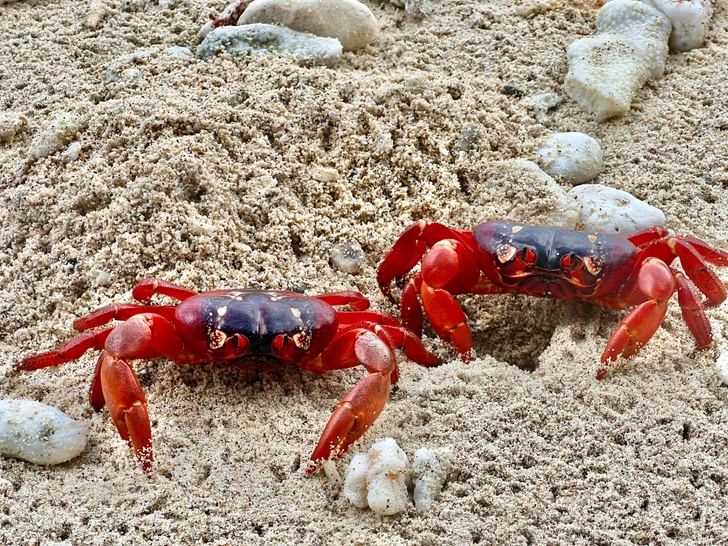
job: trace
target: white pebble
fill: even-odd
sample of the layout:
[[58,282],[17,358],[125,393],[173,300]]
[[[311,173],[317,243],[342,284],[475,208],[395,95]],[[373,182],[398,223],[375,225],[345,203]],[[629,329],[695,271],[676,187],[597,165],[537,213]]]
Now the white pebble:
[[189,48],[180,46],[172,46],[164,50],[165,54],[176,57],[188,58],[192,58],[194,56],[192,52]]
[[711,0],[642,0],[642,2],[664,13],[670,20],[672,24],[672,30],[669,41],[669,45],[672,50],[684,52],[702,46],[705,41],[713,11]]
[[627,192],[598,184],[576,186],[569,192],[577,200],[581,207],[581,221],[585,230],[604,234],[628,237],[643,229],[654,225],[665,226],[665,214],[658,209],[638,199]]
[[317,36],[335,38],[339,40],[345,52],[363,48],[373,40],[378,30],[377,20],[367,6],[355,0],[256,0],[247,7],[238,20],[238,25],[258,23],[278,24],[296,31],[313,34]]
[[717,360],[715,364],[716,370],[718,377],[718,382],[719,386],[723,386],[728,385],[728,351],[722,351]]
[[367,505],[378,515],[392,515],[405,511],[409,504],[408,487],[410,480],[410,465],[406,455],[391,437],[374,444],[366,454],[359,454],[354,457],[347,470],[344,488],[344,496],[357,506],[364,509]]
[[437,450],[421,448],[415,452],[412,465],[414,489],[414,502],[417,509],[422,511],[430,509],[436,497],[441,491],[450,471],[452,463],[452,451],[448,448]]
[[341,271],[352,274],[356,274],[360,272],[361,264],[365,257],[365,253],[357,241],[345,241],[334,246],[330,252],[330,259],[332,265]]
[[70,144],[66,150],[62,154],[65,159],[69,161],[76,161],[80,156],[82,149],[82,144],[77,141]]
[[102,0],[92,0],[89,7],[85,23],[86,27],[91,30],[97,30],[100,26],[103,19],[107,13],[107,9],[101,1]]
[[57,464],[65,462],[75,457],[85,449],[86,445],[87,430],[85,425],[73,419],[58,409],[35,401],[19,399],[17,400],[0,400],[0,454],[25,460],[37,464]]
[[575,132],[553,134],[536,152],[541,157],[541,168],[552,177],[562,177],[567,181],[574,185],[586,182],[596,177],[602,169],[602,151],[598,142],[593,138],[583,133]]
[[566,93],[599,121],[624,114],[629,111],[632,99],[639,89],[649,80],[662,77],[668,52],[668,41],[672,26],[669,19],[661,12],[638,1],[630,0],[611,0],[599,10],[596,20],[597,36],[584,38],[572,43],[567,52],[569,68],[564,85]]

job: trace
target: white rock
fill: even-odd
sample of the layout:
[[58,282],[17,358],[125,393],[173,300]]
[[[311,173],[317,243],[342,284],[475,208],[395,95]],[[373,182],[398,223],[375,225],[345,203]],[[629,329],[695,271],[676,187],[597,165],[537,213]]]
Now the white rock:
[[391,133],[387,131],[385,131],[376,134],[374,141],[374,149],[376,153],[385,154],[389,154],[393,149],[393,145],[394,145]]
[[238,20],[238,25],[258,23],[278,24],[300,32],[338,39],[343,47],[344,51],[350,51],[364,47],[373,40],[378,30],[377,20],[367,6],[355,0],[256,0],[247,7]]
[[87,429],[85,425],[73,419],[58,409],[35,401],[19,399],[17,400],[0,400],[0,454],[25,460],[37,464],[56,464],[68,461],[82,452],[86,446]]
[[728,351],[722,351],[717,360],[715,364],[719,385],[722,386],[728,385]]
[[197,49],[197,55],[204,60],[216,55],[225,52],[232,54],[289,54],[299,59],[309,61],[314,64],[334,67],[340,62],[342,47],[338,40],[331,38],[312,36],[286,28],[267,24],[251,24],[242,26],[225,26],[216,28],[209,33]]
[[589,184],[573,188],[569,193],[575,197],[581,207],[581,221],[585,230],[604,234],[628,237],[641,230],[654,225],[665,226],[665,214],[658,209],[638,199],[627,192],[598,184]]
[[180,46],[171,46],[165,50],[165,54],[172,56],[186,58],[191,58],[194,56],[192,52],[189,48]]
[[642,2],[664,13],[672,23],[672,31],[669,41],[670,48],[677,51],[687,51],[702,46],[705,41],[713,11],[711,0],[642,0]]
[[357,454],[352,460],[347,470],[344,488],[344,496],[358,507],[363,508],[367,506],[379,515],[393,515],[406,510],[409,504],[408,487],[410,480],[410,465],[406,455],[391,437],[374,444],[366,454]]
[[598,175],[602,167],[602,151],[598,142],[593,138],[583,133],[576,132],[555,133],[535,152],[541,157],[541,168],[552,177],[562,177],[567,181],[575,185],[589,181]]
[[627,113],[634,95],[648,80],[660,78],[663,74],[668,50],[668,41],[672,26],[669,19],[661,12],[638,1],[630,0],[611,0],[599,10],[596,21],[597,35],[576,41],[568,48],[567,55],[569,68],[564,85],[566,93],[599,121]]
[[451,468],[452,460],[452,451],[447,448],[440,450],[433,450],[426,448],[420,448],[415,452],[412,465],[414,489],[414,502],[417,509],[422,511],[430,509],[437,495],[441,492]]

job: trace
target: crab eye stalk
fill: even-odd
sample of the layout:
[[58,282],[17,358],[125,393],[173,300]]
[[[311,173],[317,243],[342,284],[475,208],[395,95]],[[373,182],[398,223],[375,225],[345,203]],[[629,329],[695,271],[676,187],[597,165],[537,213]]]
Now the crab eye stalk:
[[246,337],[240,334],[235,334],[227,339],[227,344],[237,353],[246,352],[249,346],[249,343]]
[[561,259],[561,264],[563,268],[567,270],[572,271],[582,268],[583,262],[574,252],[570,252]]
[[522,249],[520,258],[523,263],[530,265],[535,264],[537,259],[537,255],[535,251],[529,247],[525,247],[527,248]]
[[289,346],[291,341],[289,336],[287,334],[283,334],[278,336],[273,340],[272,344],[275,349],[279,351],[283,350]]

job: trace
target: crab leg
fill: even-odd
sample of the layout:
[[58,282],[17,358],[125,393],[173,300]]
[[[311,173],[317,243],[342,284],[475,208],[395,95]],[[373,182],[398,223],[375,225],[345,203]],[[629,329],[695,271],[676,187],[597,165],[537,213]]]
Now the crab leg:
[[[610,339],[601,357],[601,363],[607,366],[620,355],[629,358],[638,352],[653,336],[662,322],[667,311],[668,301],[676,289],[676,282],[671,270],[662,260],[655,258],[650,258],[644,261],[638,275],[637,288],[650,299],[636,307],[623,319],[615,332]],[[605,367],[597,371],[597,379],[603,378],[607,372]]]
[[456,230],[439,223],[432,222],[428,220],[421,220],[409,226],[399,237],[378,268],[377,281],[383,293],[391,302],[395,303],[391,290],[390,284],[393,280],[403,278],[420,260],[428,248],[433,246],[439,241],[446,239],[452,239],[464,244],[464,240],[470,238],[472,232],[461,230]]
[[464,362],[470,361],[473,357],[472,353],[473,345],[471,333],[468,325],[466,316],[456,299],[446,290],[434,288],[423,282],[421,292],[422,303],[426,314],[434,331],[440,338],[453,344]]
[[173,283],[157,278],[145,278],[136,285],[133,289],[132,294],[134,298],[140,301],[148,301],[156,294],[162,294],[182,301],[192,296],[199,295],[196,291],[190,290]]
[[[366,432],[380,414],[390,394],[391,384],[390,375],[396,372],[396,362],[394,354],[388,342],[384,341],[380,335],[364,328],[349,329],[337,336],[320,356],[321,371],[346,368],[362,365],[369,373],[341,399],[323,432],[316,447],[312,453],[308,473],[315,472],[323,460],[340,455],[354,442]],[[388,335],[382,331],[383,337]]]
[[[145,471],[149,470],[152,460],[151,428],[147,411],[145,397],[136,375],[124,359],[164,356],[178,362],[184,361],[181,357],[183,344],[174,327],[165,317],[151,313],[145,313],[134,316],[114,328],[106,340],[105,348],[99,358],[97,369],[89,394],[91,402],[95,409],[100,410],[105,402],[122,439],[127,440],[133,447],[137,458]],[[102,391],[99,395],[99,384]]]
[[338,292],[329,293],[313,296],[318,299],[319,299],[332,306],[348,305],[353,309],[357,311],[363,311],[369,308],[370,304],[369,300],[359,292],[355,291],[342,291]]
[[378,310],[373,310],[371,311],[338,311],[337,316],[340,325],[352,325],[365,322],[368,323],[396,326],[400,326],[400,322],[393,316],[388,313]]
[[702,348],[708,347],[712,342],[712,332],[710,324],[701,304],[701,299],[700,292],[692,281],[684,276],[680,271],[673,270],[678,289],[678,301],[682,314],[683,318],[698,344]]
[[21,362],[15,365],[15,370],[24,370],[29,371],[51,366],[54,366],[78,359],[89,349],[93,348],[99,350],[103,349],[106,339],[112,331],[113,327],[81,334],[75,337],[56,350],[37,354],[26,358]]
[[113,320],[125,321],[136,315],[143,313],[153,313],[164,316],[167,320],[173,320],[176,306],[158,306],[134,304],[110,304],[100,308],[85,316],[78,318],[73,324],[74,328],[81,331],[107,324]]
[[[706,261],[699,251],[692,245],[680,239],[675,239],[675,251],[680,260],[684,270],[687,275],[707,298],[705,305],[711,307],[716,306],[726,300],[727,295],[726,288],[717,275],[707,264]],[[710,249],[712,253],[708,255],[712,259],[717,260],[723,258],[716,250]]]

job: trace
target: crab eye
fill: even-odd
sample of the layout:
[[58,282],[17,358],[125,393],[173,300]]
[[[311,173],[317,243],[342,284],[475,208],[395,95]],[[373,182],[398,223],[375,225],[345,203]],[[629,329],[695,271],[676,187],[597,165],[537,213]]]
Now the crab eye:
[[285,349],[289,345],[291,341],[290,337],[286,334],[283,334],[276,337],[273,341],[273,345],[275,349],[280,350]]
[[247,338],[240,334],[235,334],[235,335],[227,339],[227,344],[233,349],[237,351],[243,351],[247,349],[249,345]]
[[537,259],[537,255],[535,251],[531,248],[528,247],[521,250],[521,261],[526,264],[534,264]]
[[562,267],[568,270],[572,271],[582,268],[583,262],[574,252],[570,252],[570,253],[564,256],[561,260]]

